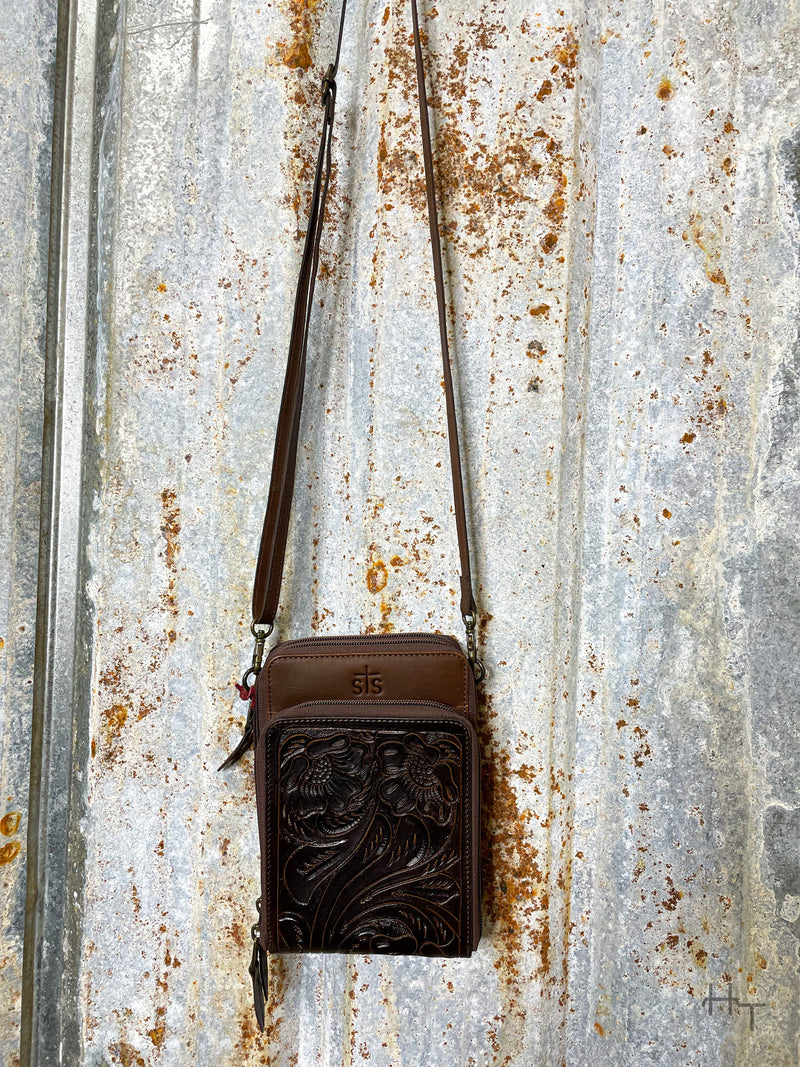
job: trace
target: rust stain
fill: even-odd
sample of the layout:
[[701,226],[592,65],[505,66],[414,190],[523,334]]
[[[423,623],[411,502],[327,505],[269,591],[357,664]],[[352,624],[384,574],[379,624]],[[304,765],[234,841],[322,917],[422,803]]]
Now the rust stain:
[[672,98],[675,92],[675,87],[667,76],[663,76],[656,91],[656,96],[662,100],[668,100]]
[[668,889],[668,894],[659,904],[668,911],[674,911],[677,907],[678,902],[683,898],[683,891],[677,890],[671,877],[666,874],[665,879]]
[[702,946],[696,945],[694,939],[689,939],[687,942],[687,947],[689,947],[696,962],[699,967],[704,967],[708,958],[708,952]]
[[[700,432],[722,432],[727,414],[735,405],[723,394],[731,375],[721,366],[716,366],[711,351],[707,349],[702,352],[702,359],[699,373],[694,373],[697,362],[687,355],[684,363],[692,373],[692,381],[702,387],[702,391],[697,390],[694,385],[690,386],[691,398],[698,406],[697,412],[689,417],[692,429],[683,434],[680,439],[682,444],[691,444]],[[699,323],[700,330],[707,333],[708,329]]]
[[634,736],[641,742],[633,753],[632,757],[635,767],[640,768],[644,765],[644,761],[652,756],[652,750],[647,740],[647,730],[637,725],[632,732]]
[[102,758],[105,762],[113,763],[122,756],[122,749],[121,730],[128,719],[129,709],[123,704],[116,703],[101,709],[100,715],[101,719],[102,743]]
[[[98,756],[106,762],[113,763],[123,755],[123,746],[120,734],[121,728],[130,721],[134,713],[136,721],[141,720],[158,707],[163,697],[163,685],[158,690],[151,682],[148,687],[137,687],[130,677],[131,667],[118,656],[101,671],[98,680],[98,690],[100,734],[92,738],[91,745],[92,757]],[[151,649],[148,673],[151,679],[160,667],[160,655]],[[150,647],[154,640],[142,631],[141,646]],[[129,646],[128,651],[132,652],[134,646]]]
[[310,46],[312,45],[316,24],[313,17],[318,6],[318,0],[290,0],[280,6],[289,22],[291,40],[278,42],[275,46],[275,58],[267,60],[268,64],[281,64],[292,70],[307,71],[313,64]]
[[140,1053],[132,1046],[126,1042],[120,1041],[109,1046],[109,1052],[113,1058],[115,1063],[119,1064],[123,1067],[146,1067],[146,1062]]
[[716,382],[710,376],[714,364],[714,360],[709,350],[705,350],[702,355],[702,365],[700,374],[693,376],[694,381],[705,386],[700,401],[700,411],[691,419],[696,429],[704,429],[719,430],[729,409],[728,401],[722,394],[725,383],[729,378],[729,374],[723,370],[715,370]]
[[549,318],[550,305],[546,304],[540,304],[530,309],[530,315],[536,317],[544,316]]
[[0,832],[5,836],[12,836],[17,833],[21,822],[21,811],[12,811],[3,816],[0,820]]
[[309,69],[312,65],[312,60],[307,41],[303,40],[301,41],[294,41],[288,44],[279,44],[277,50],[280,62],[291,69],[300,69],[304,71]]
[[393,608],[390,602],[382,600],[380,607],[381,616],[381,620],[378,628],[379,632],[386,633],[394,632],[395,628],[394,624],[390,618]]
[[[462,38],[451,46],[449,65],[436,70],[429,104],[439,115],[436,143],[437,188],[441,191],[441,230],[449,242],[463,246],[466,254],[475,259],[486,256],[501,242],[511,261],[520,261],[513,242],[506,244],[504,235],[530,230],[541,205],[551,203],[551,211],[559,214],[569,161],[562,153],[559,140],[542,127],[552,106],[548,99],[558,88],[573,89],[579,41],[568,25],[542,61],[549,73],[533,91],[527,89],[489,122],[483,123],[481,102],[471,88],[471,69],[482,52],[496,48],[499,40],[515,30],[495,20],[489,4],[481,13],[461,24]],[[385,34],[389,37],[385,50],[386,87],[380,101],[387,106],[379,133],[377,168],[378,187],[385,201],[380,225],[386,237],[393,236],[386,212],[401,200],[409,204],[421,218],[426,215],[426,198],[416,108],[415,72],[405,5],[395,0]],[[553,227],[539,237],[541,256],[553,254],[560,236]],[[475,132],[484,128],[493,130],[491,137]],[[471,284],[467,271],[464,284]]]
[[[482,865],[485,911],[494,929],[494,941],[500,955],[495,967],[499,970],[506,1003],[506,1015],[522,1010],[518,1006],[524,985],[530,980],[530,974],[520,975],[518,962],[523,951],[532,950],[538,955],[539,963],[534,977],[545,975],[550,967],[550,934],[548,906],[547,872],[539,867],[539,851],[530,842],[530,813],[520,810],[512,782],[514,775],[509,753],[493,742],[488,721],[492,716],[491,697],[486,694],[484,717],[479,731],[485,757],[482,762],[482,832],[483,836]],[[523,781],[531,782],[531,768],[525,767]]]
[[12,862],[17,856],[21,849],[21,844],[18,840],[8,842],[0,847],[0,865],[6,865]]
[[247,932],[243,924],[233,923],[225,930],[239,949],[244,949],[247,943],[246,933]]
[[149,1030],[148,1034],[154,1046],[158,1049],[162,1047],[166,1038],[166,1028],[164,1020],[166,1013],[166,1006],[159,1006],[155,1008],[156,1020],[156,1026]]
[[[319,133],[320,105],[320,82],[319,59],[315,43],[319,32],[318,0],[284,0],[279,6],[289,23],[290,39],[267,45],[268,57],[265,64],[282,66],[292,73],[287,74],[286,97],[292,113],[285,125],[285,138],[289,160],[286,166],[286,183],[288,190],[283,201],[296,218],[295,236],[298,242],[304,240],[309,215]],[[335,233],[342,209],[339,193],[337,150],[333,152],[331,178],[326,208],[326,230]],[[319,267],[320,279],[334,274],[338,256],[331,242],[323,242]]]
[[[650,854],[651,843],[655,843],[651,818],[651,779],[645,767],[646,761],[655,759],[658,754],[651,750],[646,726],[637,723],[630,725],[621,758],[630,760],[637,772],[622,789],[623,794],[631,799],[630,808],[636,810],[638,818],[629,824],[629,831],[636,834],[637,858],[631,874],[631,884],[638,886],[639,898],[649,912],[649,919],[642,919],[642,950],[633,960],[638,970],[666,985],[684,987],[692,995],[692,984],[713,955],[702,944],[702,932],[708,933],[709,923],[691,901],[693,880],[699,872],[677,875],[663,854],[663,841],[658,841],[658,854]],[[637,717],[646,703],[639,678],[631,678],[631,684],[638,696],[627,699],[626,705]],[[650,774],[658,772],[658,765],[653,763]],[[680,842],[675,841],[675,848],[680,849]],[[692,809],[694,815],[700,809]]]
[[175,591],[178,572],[177,565],[177,557],[180,551],[179,536],[181,531],[180,508],[177,503],[177,495],[174,489],[165,488],[161,493],[162,518],[161,525],[161,534],[166,545],[163,554],[169,574],[167,591],[158,597],[171,618],[166,630],[167,643],[171,644],[178,640],[174,622],[178,615],[177,597]]
[[165,541],[165,556],[168,569],[173,572],[176,570],[176,559],[180,549],[178,539],[181,529],[181,525],[179,520],[180,510],[176,503],[177,496],[176,491],[168,488],[161,491],[162,508],[164,513],[161,525],[161,533]]
[[366,579],[366,583],[370,593],[375,594],[383,590],[387,583],[388,577],[387,569],[382,560],[378,559],[368,568]]
[[567,179],[565,174],[561,173],[557,178],[556,188],[543,212],[546,218],[548,218],[554,226],[561,227],[563,222],[566,208],[566,202],[563,194],[566,190],[567,186]]
[[724,249],[724,238],[721,225],[717,225],[704,218],[697,212],[693,212],[689,217],[687,228],[682,235],[684,241],[691,239],[701,248],[705,255],[704,270],[709,280],[716,284],[724,286],[728,293],[728,283],[721,262]]
[[[266,1007],[267,1019],[263,1037],[263,1043],[266,1048],[275,1050],[274,1054],[268,1054],[266,1062],[268,1067],[276,1067],[281,1061],[280,1051],[281,1047],[280,1031],[284,1019],[283,1008],[289,983],[289,977],[287,969],[280,957],[272,957],[270,961],[270,983],[269,1000]],[[252,1008],[249,1013],[252,1017]]]
[[562,41],[557,43],[552,50],[551,55],[552,59],[563,68],[561,74],[562,80],[566,88],[573,88],[575,83],[569,72],[574,70],[577,65],[579,43],[571,28],[568,28]]

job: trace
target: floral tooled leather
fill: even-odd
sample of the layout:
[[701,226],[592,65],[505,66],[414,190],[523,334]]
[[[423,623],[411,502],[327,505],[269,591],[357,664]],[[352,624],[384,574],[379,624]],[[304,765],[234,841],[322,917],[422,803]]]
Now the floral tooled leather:
[[462,946],[465,917],[462,864],[465,796],[464,737],[459,729],[395,728],[291,728],[286,725],[277,741],[273,767],[277,786],[276,834],[271,852],[274,891],[270,900],[276,938],[272,951],[324,951],[457,956]]
[[456,783],[458,753],[448,741],[440,741],[436,744],[426,744],[417,734],[409,734],[402,741],[386,743],[380,747],[379,754],[385,779],[378,788],[381,796],[399,817],[415,810],[424,818],[431,818],[441,825],[447,823],[452,805],[457,804],[458,795]]
[[351,742],[350,738],[342,733],[304,743],[293,755],[281,785],[288,804],[301,818],[333,812],[341,813],[347,810],[362,789],[368,769],[366,764],[367,750],[365,745]]

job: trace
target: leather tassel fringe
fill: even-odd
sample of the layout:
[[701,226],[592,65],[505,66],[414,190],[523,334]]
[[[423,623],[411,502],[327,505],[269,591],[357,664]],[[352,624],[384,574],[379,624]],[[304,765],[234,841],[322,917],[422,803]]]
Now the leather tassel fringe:
[[241,739],[235,748],[218,768],[219,772],[237,763],[253,743],[253,712],[255,700],[255,685],[247,688],[237,682],[236,687],[242,700],[249,700],[249,706],[243,734]]
[[269,993],[268,974],[268,956],[258,940],[254,940],[251,961],[248,969],[252,980],[254,1009],[260,1031],[264,1032],[265,1022],[265,1008]]

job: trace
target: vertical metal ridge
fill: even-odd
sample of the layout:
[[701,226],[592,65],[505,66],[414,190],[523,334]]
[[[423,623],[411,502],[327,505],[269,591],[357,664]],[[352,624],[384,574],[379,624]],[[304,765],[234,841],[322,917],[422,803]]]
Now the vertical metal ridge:
[[57,353],[61,299],[62,197],[69,103],[70,40],[74,32],[73,20],[75,7],[71,0],[59,0],[57,24],[51,162],[49,245],[45,350],[45,404],[43,429],[38,577],[27,845],[27,869],[20,1046],[20,1067],[30,1067],[38,1061],[34,1053],[35,1031],[35,982],[37,962],[41,824],[42,767],[47,666],[49,649],[48,630],[54,581],[51,547],[51,512],[54,486],[53,467],[56,454],[56,399],[59,379]]
[[35,1067],[65,1062],[64,1023],[79,1035],[80,1019],[65,1009],[64,969],[68,887],[69,822],[72,816],[72,751],[79,578],[81,563],[81,489],[84,454],[84,400],[88,288],[86,284],[91,213],[91,133],[81,141],[80,131],[92,131],[96,11],[94,2],[59,0],[55,65],[45,351],[45,369],[39,555],[33,697],[20,1055],[21,1067]]

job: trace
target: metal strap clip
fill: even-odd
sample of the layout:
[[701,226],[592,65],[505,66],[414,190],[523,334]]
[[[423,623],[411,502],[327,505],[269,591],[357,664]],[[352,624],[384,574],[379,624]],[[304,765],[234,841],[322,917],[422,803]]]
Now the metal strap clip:
[[462,615],[466,630],[467,657],[472,667],[476,682],[480,683],[485,678],[485,669],[481,661],[477,655],[477,620],[474,614]]
[[242,680],[242,684],[247,688],[250,684],[250,676],[257,677],[262,665],[264,647],[267,639],[273,631],[273,624],[269,623],[266,628],[258,628],[256,622],[252,621],[250,628],[251,632],[255,638],[255,642],[251,667],[245,673]]

